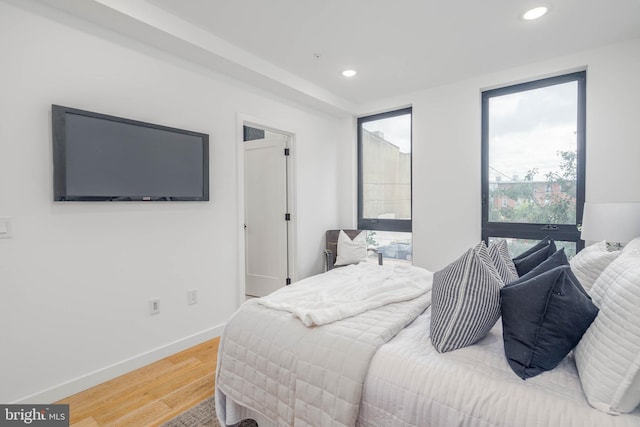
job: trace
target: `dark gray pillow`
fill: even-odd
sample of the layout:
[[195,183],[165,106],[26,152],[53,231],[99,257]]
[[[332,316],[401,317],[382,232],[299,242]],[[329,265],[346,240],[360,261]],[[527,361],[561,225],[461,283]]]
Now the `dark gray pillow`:
[[505,356],[512,370],[523,379],[532,377],[556,367],[560,362],[577,344],[586,330],[596,317],[598,310],[587,295],[567,265],[561,265],[536,275],[527,276],[501,289],[501,308]]
[[521,283],[522,282],[552,269],[564,265],[570,265],[563,248],[561,248],[538,265],[522,276],[516,280],[510,283],[511,284]]
[[546,237],[528,250],[519,255],[512,260],[517,270],[518,276],[522,276],[544,261],[550,256],[556,252],[556,246],[554,240],[548,237]]
[[432,293],[431,341],[438,352],[445,352],[461,348],[473,344],[484,337],[498,320],[500,315],[500,289],[503,285],[488,255],[486,246],[481,244],[470,249],[460,258],[443,269],[434,274]]

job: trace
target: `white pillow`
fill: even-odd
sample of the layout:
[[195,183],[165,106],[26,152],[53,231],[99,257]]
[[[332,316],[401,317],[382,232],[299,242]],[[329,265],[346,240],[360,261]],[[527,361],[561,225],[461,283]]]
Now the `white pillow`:
[[578,279],[588,293],[598,278],[605,269],[620,255],[620,251],[609,252],[607,249],[606,241],[601,241],[585,248],[576,254],[570,261],[570,266],[572,271]]
[[640,251],[632,250],[622,254],[606,268],[593,287],[606,286],[608,292],[598,296],[599,302],[594,297],[594,302],[601,310],[574,350],[576,364],[585,395],[591,406],[601,411],[611,414],[632,412],[640,402]]
[[362,261],[366,261],[367,254],[366,233],[365,231],[360,232],[353,240],[342,230],[340,230],[337,245],[337,256],[335,265],[339,266],[343,265],[356,264]]
[[627,243],[622,250],[623,252],[633,250],[639,250],[640,252],[640,237],[636,237],[636,238]]

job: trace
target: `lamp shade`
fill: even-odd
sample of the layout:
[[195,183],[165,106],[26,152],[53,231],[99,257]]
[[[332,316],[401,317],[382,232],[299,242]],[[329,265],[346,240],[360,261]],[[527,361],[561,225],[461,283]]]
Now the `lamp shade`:
[[640,236],[640,203],[585,203],[583,217],[581,235],[581,239],[587,241],[604,241],[615,243],[627,243],[636,237]]

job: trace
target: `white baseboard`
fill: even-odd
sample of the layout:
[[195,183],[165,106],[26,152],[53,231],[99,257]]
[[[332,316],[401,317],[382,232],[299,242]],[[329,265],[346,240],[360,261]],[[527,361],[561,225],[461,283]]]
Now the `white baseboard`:
[[14,404],[39,403],[52,403],[117,377],[126,373],[144,366],[221,335],[223,331],[224,325],[220,325],[195,334],[122,361],[103,368],[42,391],[24,397],[9,403]]

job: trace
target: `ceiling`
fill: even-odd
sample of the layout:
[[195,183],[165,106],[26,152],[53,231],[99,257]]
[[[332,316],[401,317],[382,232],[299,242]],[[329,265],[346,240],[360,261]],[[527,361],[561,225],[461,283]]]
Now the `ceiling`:
[[[197,0],[146,0],[151,3],[201,27],[225,40],[352,102],[358,104],[430,87],[484,73],[555,57],[627,39],[640,37],[640,0],[553,0],[538,2],[530,0]],[[541,4],[547,5],[551,11],[538,21],[524,21],[520,16],[526,9]],[[347,68],[358,70],[357,77],[345,79],[340,73]]]
[[[67,12],[224,73],[263,89],[306,102],[345,112],[352,112],[371,102],[476,76],[640,37],[640,0],[496,0],[130,0],[33,0]],[[541,4],[548,6],[550,11],[538,21],[525,21],[520,16],[525,10]],[[349,79],[342,76],[341,71],[348,68],[356,69],[359,74]]]

